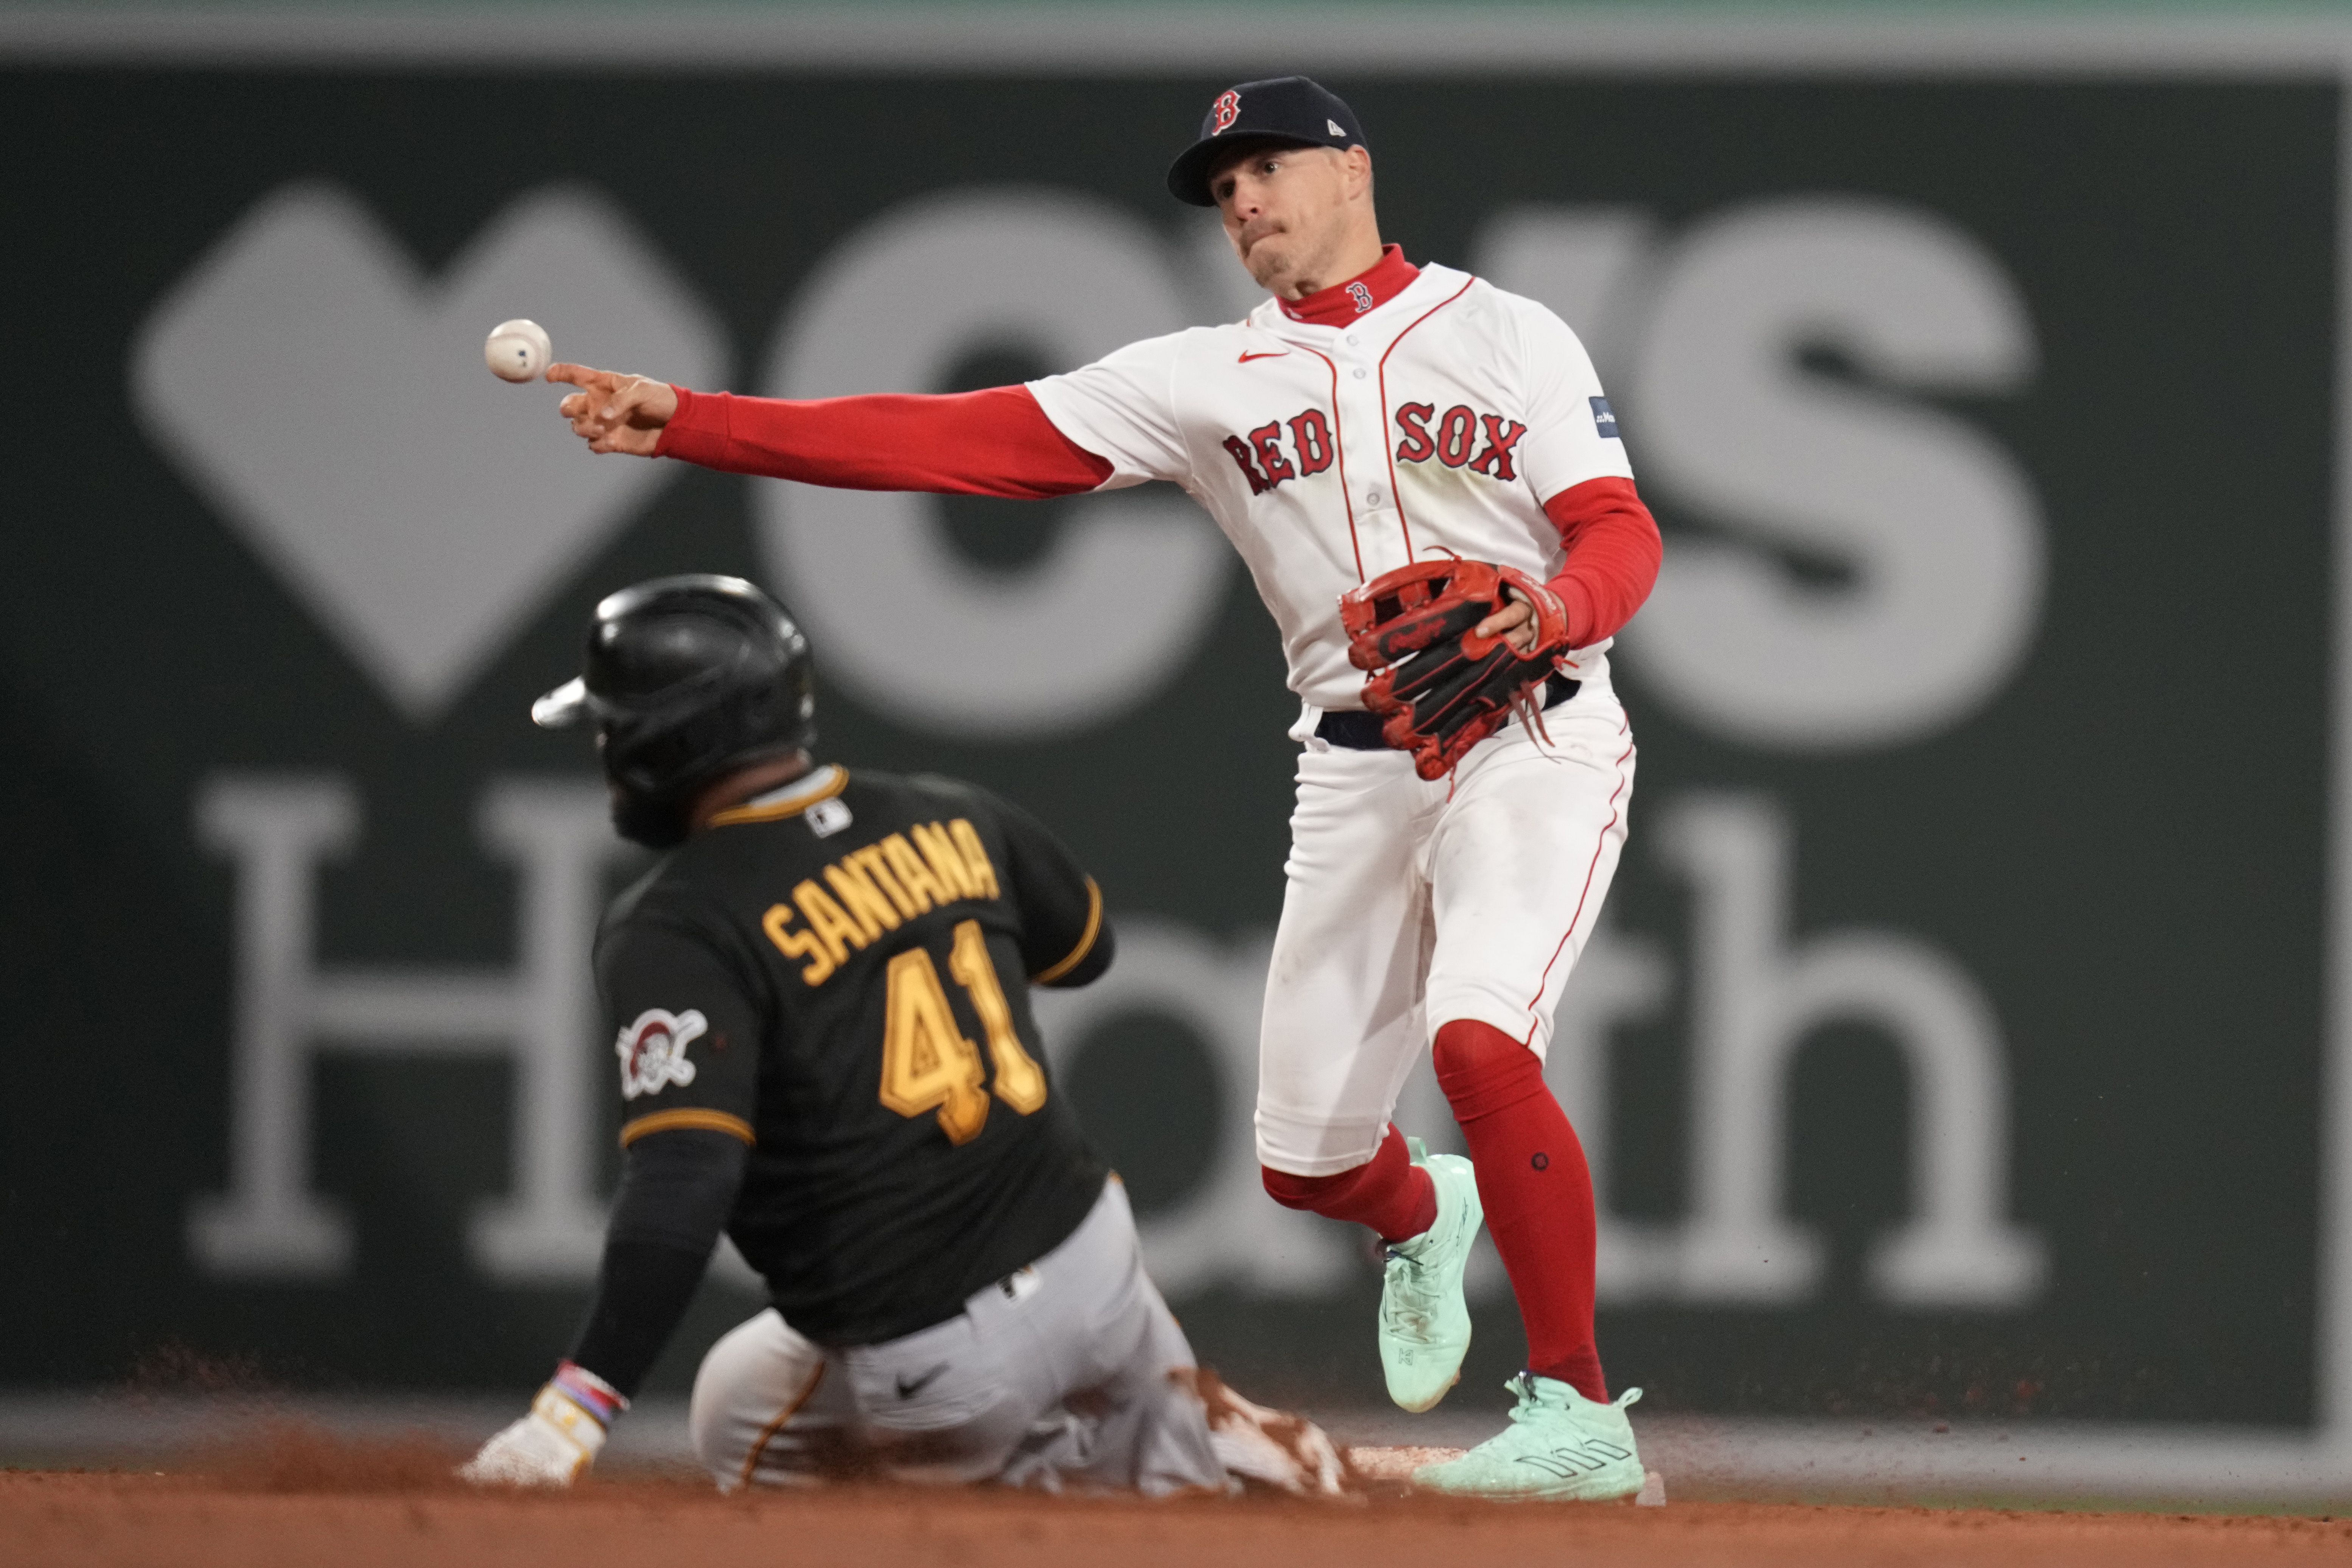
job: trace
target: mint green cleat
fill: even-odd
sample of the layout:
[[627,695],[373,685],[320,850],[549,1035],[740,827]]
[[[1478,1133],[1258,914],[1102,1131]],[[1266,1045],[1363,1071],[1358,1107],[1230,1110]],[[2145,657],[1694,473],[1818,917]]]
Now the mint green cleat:
[[1456,1155],[1428,1155],[1420,1139],[1407,1139],[1413,1162],[1428,1170],[1435,1188],[1437,1216],[1427,1231],[1388,1248],[1379,1320],[1379,1344],[1387,1388],[1393,1402],[1409,1412],[1423,1413],[1435,1406],[1457,1381],[1473,1330],[1464,1293],[1464,1277],[1470,1250],[1484,1218],[1471,1161]]
[[1625,1409],[1641,1396],[1641,1389],[1630,1389],[1612,1405],[1591,1401],[1563,1382],[1523,1372],[1505,1384],[1518,1396],[1507,1429],[1455,1459],[1421,1467],[1412,1475],[1414,1485],[1454,1494],[1501,1500],[1605,1501],[1633,1499],[1643,1489],[1644,1475]]

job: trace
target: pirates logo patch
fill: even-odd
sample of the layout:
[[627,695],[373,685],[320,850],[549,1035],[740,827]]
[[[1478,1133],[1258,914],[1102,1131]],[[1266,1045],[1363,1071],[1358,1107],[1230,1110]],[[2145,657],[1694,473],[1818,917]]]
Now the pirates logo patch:
[[708,1031],[706,1016],[693,1008],[677,1015],[655,1007],[645,1012],[620,1031],[616,1042],[625,1100],[659,1092],[673,1084],[682,1087],[692,1084],[697,1075],[696,1066],[685,1057],[687,1045]]

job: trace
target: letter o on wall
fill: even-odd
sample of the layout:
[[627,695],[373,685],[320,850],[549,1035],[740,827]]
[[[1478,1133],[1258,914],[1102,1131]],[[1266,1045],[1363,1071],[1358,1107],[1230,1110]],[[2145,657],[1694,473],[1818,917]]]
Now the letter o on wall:
[[[760,538],[771,574],[810,628],[825,671],[866,707],[916,729],[968,737],[1035,736],[1101,721],[1146,699],[1182,669],[1225,583],[1231,557],[1213,528],[1185,498],[1156,489],[1068,501],[1076,513],[1045,557],[1024,572],[987,572],[958,557],[943,534],[931,497],[768,483],[756,489]],[[837,245],[800,291],[761,380],[770,395],[793,398],[934,390],[957,360],[981,347],[1017,342],[1069,369],[1133,341],[1185,326],[1183,297],[1165,261],[1166,241],[1111,205],[1051,190],[1007,189],[921,198],[890,210]]]
[[[2020,390],[2036,369],[2034,331],[2020,292],[2000,262],[1975,238],[1934,213],[1864,198],[1806,198],[1739,206],[1696,224],[1669,254],[1635,365],[1627,429],[1644,476],[1669,509],[1685,508],[1719,530],[1717,540],[1677,540],[1667,553],[1653,601],[1626,631],[1629,670],[1688,721],[1742,743],[1787,751],[1855,749],[1914,742],[1960,722],[1996,695],[2022,661],[2039,618],[2045,568],[2040,506],[2015,458],[1972,423],[1900,395],[1914,391],[1987,395]],[[1805,584],[1758,545],[1796,549],[1846,565],[1852,580],[1837,587]],[[1835,350],[1858,372],[1858,384],[1808,372],[1798,355],[1814,346]]]

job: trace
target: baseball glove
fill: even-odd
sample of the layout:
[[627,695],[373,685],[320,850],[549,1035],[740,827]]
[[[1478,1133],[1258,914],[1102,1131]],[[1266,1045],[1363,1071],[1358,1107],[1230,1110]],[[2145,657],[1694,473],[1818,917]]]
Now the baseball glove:
[[[1469,560],[1451,559],[1417,563],[1391,571],[1342,595],[1339,604],[1352,664],[1371,673],[1362,692],[1365,708],[1383,719],[1381,735],[1390,747],[1412,752],[1418,775],[1427,781],[1444,777],[1475,745],[1517,713],[1532,732],[1542,729],[1539,702],[1534,694],[1569,647],[1564,605],[1545,584],[1517,569]],[[1531,605],[1537,636],[1531,651],[1523,657],[1502,637],[1475,637],[1472,628],[1516,598]]]

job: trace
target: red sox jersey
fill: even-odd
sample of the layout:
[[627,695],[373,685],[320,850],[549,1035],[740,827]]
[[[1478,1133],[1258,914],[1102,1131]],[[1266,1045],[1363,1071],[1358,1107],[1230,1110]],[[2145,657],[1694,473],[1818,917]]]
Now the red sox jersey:
[[[1561,569],[1563,547],[1542,502],[1588,479],[1633,477],[1630,463],[1589,355],[1572,331],[1547,308],[1454,268],[1432,265],[1384,300],[1361,280],[1348,287],[1355,314],[1330,324],[1301,319],[1271,298],[1241,321],[1138,342],[1081,369],[1026,384],[1062,436],[1112,465],[1106,489],[1160,479],[1179,485],[1212,515],[1242,555],[1282,634],[1291,687],[1311,709],[1359,709],[1364,675],[1349,664],[1335,605],[1344,591],[1412,561],[1446,552],[1523,569],[1543,581]],[[1611,644],[1606,637],[1571,655],[1564,668],[1591,668]],[[1370,278],[1404,265],[1392,247]]]

